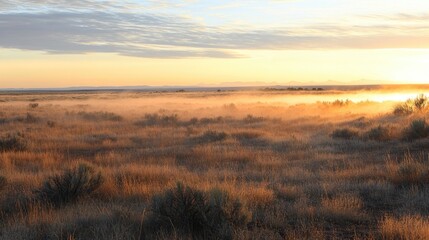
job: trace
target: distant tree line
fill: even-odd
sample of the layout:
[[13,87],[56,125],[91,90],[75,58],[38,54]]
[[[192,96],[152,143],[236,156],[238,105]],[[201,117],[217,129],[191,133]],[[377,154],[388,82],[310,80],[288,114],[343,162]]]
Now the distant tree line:
[[290,87],[286,88],[266,88],[263,90],[268,91],[321,91],[325,90],[325,89],[318,87],[317,89],[316,87],[312,88],[295,87],[294,87]]

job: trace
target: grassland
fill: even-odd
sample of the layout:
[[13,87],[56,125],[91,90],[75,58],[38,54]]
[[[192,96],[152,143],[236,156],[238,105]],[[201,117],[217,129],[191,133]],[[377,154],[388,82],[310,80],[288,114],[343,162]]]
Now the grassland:
[[[429,239],[429,128],[426,120],[429,116],[427,103],[401,102],[345,101],[344,95],[337,92],[297,93],[266,91],[260,92],[188,92],[166,93],[121,92],[17,93],[2,93],[0,97],[0,239],[193,239],[203,238],[226,239]],[[317,101],[329,95],[329,99],[343,99],[336,101]],[[290,103],[288,99],[298,99],[307,101]]]

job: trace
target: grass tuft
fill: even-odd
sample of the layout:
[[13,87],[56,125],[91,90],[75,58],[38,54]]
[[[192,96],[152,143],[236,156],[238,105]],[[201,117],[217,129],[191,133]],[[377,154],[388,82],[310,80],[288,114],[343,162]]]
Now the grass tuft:
[[89,195],[100,187],[103,182],[103,178],[100,172],[95,172],[94,168],[86,164],[81,164],[74,168],[66,170],[63,174],[59,174],[48,178],[44,183],[41,188],[35,191],[38,198],[39,199],[47,201],[55,206],[61,206],[68,203],[76,201],[84,197]]
[[429,166],[427,162],[417,159],[410,154],[406,154],[402,160],[403,161],[392,161],[389,157],[386,164],[387,170],[387,178],[390,182],[396,186],[406,187],[411,186],[418,186],[425,185],[429,184]]
[[382,126],[378,126],[378,127],[370,129],[365,135],[369,140],[380,141],[388,141],[392,139],[392,135],[389,129],[389,128],[384,127]]
[[387,240],[418,240],[429,239],[429,219],[416,215],[418,216],[405,216],[398,218],[393,217],[389,216],[385,216],[380,223],[380,228],[382,239]]
[[9,134],[1,138],[0,139],[0,152],[15,151],[21,151],[26,149],[27,147],[27,143],[21,133],[16,133],[18,134]]
[[0,191],[4,189],[6,187],[7,183],[7,178],[3,176],[0,175]]
[[218,190],[213,190],[207,193],[202,191],[191,188],[180,183],[178,183],[176,187],[167,191],[160,195],[154,197],[151,206],[151,214],[146,217],[143,223],[146,237],[151,238],[164,234],[177,236],[184,239],[192,238],[193,239],[232,239],[235,228],[244,226],[250,219],[250,213],[244,209],[240,201],[232,198],[225,192]]
[[357,131],[346,128],[342,128],[344,129],[338,129],[334,131],[331,135],[332,138],[337,139],[345,139],[347,140],[356,139],[359,137],[359,133]]
[[427,137],[428,135],[429,137],[429,128],[425,120],[426,119],[419,119],[412,121],[408,128],[405,129],[403,134],[403,138],[406,140],[411,141]]

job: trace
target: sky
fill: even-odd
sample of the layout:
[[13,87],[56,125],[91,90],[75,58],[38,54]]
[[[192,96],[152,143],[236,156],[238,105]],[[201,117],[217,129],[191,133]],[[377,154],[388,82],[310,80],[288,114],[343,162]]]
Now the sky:
[[0,88],[66,87],[71,86],[131,86],[150,85],[154,86],[269,85],[302,83],[313,84],[343,83],[348,84],[429,83],[429,1],[415,0],[223,0],[210,1],[198,0],[129,0],[125,1],[107,0],[0,0]]

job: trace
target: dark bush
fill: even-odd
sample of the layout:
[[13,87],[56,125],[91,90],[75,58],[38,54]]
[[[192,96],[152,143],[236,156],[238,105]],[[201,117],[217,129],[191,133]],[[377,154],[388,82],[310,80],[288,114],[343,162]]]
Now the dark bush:
[[261,134],[257,132],[241,132],[232,134],[232,135],[236,140],[238,140],[241,145],[245,146],[262,148],[266,147],[270,144],[269,140],[266,139],[261,137]]
[[5,188],[7,184],[7,180],[6,177],[0,175],[0,191],[4,189]]
[[335,107],[344,107],[349,105],[353,102],[352,101],[348,99],[344,100],[340,100],[338,99],[336,100],[331,103],[330,104]]
[[152,214],[145,221],[146,231],[156,231],[153,233],[179,231],[180,235],[197,237],[201,238],[208,235],[211,230],[208,222],[207,215],[209,208],[205,194],[201,191],[195,190],[178,183],[176,188],[167,191],[163,194],[153,198],[151,206],[151,210]]
[[24,121],[24,122],[29,123],[35,123],[39,121],[40,119],[36,116],[32,114],[28,113],[27,113],[25,118]]
[[222,191],[218,189],[214,189],[209,192],[210,204],[209,212],[208,214],[210,223],[216,229],[219,235],[223,236],[222,240],[229,237],[232,237],[233,233],[234,227],[244,227],[250,220],[251,216],[250,212],[245,209],[242,203],[238,199],[234,199],[226,192]]
[[97,121],[122,121],[123,119],[121,116],[114,113],[108,112],[86,112],[82,111],[77,114],[86,120]]
[[11,135],[12,134],[7,135],[4,137],[0,138],[0,152],[13,151],[21,151],[26,149],[27,145],[27,144],[24,138],[23,138],[22,134],[18,133],[17,134]]
[[246,116],[243,120],[244,123],[250,124],[255,123],[259,123],[265,121],[265,118],[263,117],[254,117],[254,116],[249,114],[249,115]]
[[395,116],[396,115],[409,115],[413,113],[414,111],[413,106],[412,106],[410,101],[407,101],[407,102],[396,105],[393,112]]
[[199,120],[197,119],[199,118],[194,117],[192,118],[188,121],[188,125],[193,125],[197,124]]
[[117,136],[113,135],[105,134],[91,134],[93,135],[85,136],[86,143],[87,142],[93,144],[98,144],[106,142],[115,142],[118,140]]
[[386,172],[387,179],[392,183],[397,186],[403,187],[429,185],[429,167],[428,162],[423,159],[417,158],[408,154],[400,161],[393,161],[389,159],[386,164],[387,171]]
[[29,106],[31,108],[36,108],[40,105],[37,103],[30,103]]
[[233,134],[233,138],[234,137],[239,140],[246,140],[258,138],[262,135],[261,134],[257,132],[241,132]]
[[428,103],[428,98],[423,94],[421,94],[415,98],[413,102],[414,103],[414,107],[418,110],[420,111],[425,109],[427,107]]
[[54,128],[56,125],[57,124],[53,121],[47,121],[47,126],[51,128]]
[[145,237],[150,239],[162,233],[167,234],[175,233],[184,239],[192,238],[193,239],[233,239],[233,227],[240,227],[245,225],[249,220],[249,213],[245,211],[240,201],[230,198],[228,194],[217,190],[214,190],[208,193],[193,189],[182,184],[178,183],[176,188],[166,191],[164,194],[154,197],[150,209],[150,213],[144,220]]
[[428,99],[424,94],[420,94],[414,99],[408,99],[406,102],[396,105],[393,112],[396,115],[409,115],[416,111],[422,111],[426,109],[428,105]]
[[387,141],[391,139],[391,134],[389,129],[385,127],[380,126],[371,129],[365,134],[368,139],[378,141]]
[[82,164],[72,169],[66,170],[63,174],[59,174],[51,177],[46,181],[44,183],[41,188],[35,191],[36,194],[39,199],[47,201],[55,206],[59,206],[79,200],[81,198],[89,195],[100,187],[103,182],[102,176],[100,172],[95,172],[94,168],[86,164]]
[[210,124],[224,123],[225,121],[229,121],[232,119],[221,117],[223,116],[217,116],[219,117],[209,118],[201,118],[198,123],[205,125]]
[[224,132],[219,132],[210,130],[203,133],[203,134],[197,137],[191,139],[191,142],[202,143],[208,143],[213,142],[222,141],[226,139],[228,135]]
[[143,120],[137,122],[136,125],[143,126],[143,127],[152,126],[177,126],[179,123],[179,119],[177,115],[176,114],[170,115],[159,115],[155,113],[156,114],[147,114],[145,115]]
[[413,121],[412,121],[409,127],[404,130],[404,134],[403,138],[406,140],[410,141],[418,139],[427,137],[429,134],[429,129],[427,124],[425,120],[423,119],[418,119]]
[[359,134],[357,131],[345,128],[343,129],[338,129],[336,130],[331,134],[332,138],[337,139],[344,139],[349,140],[358,138]]

